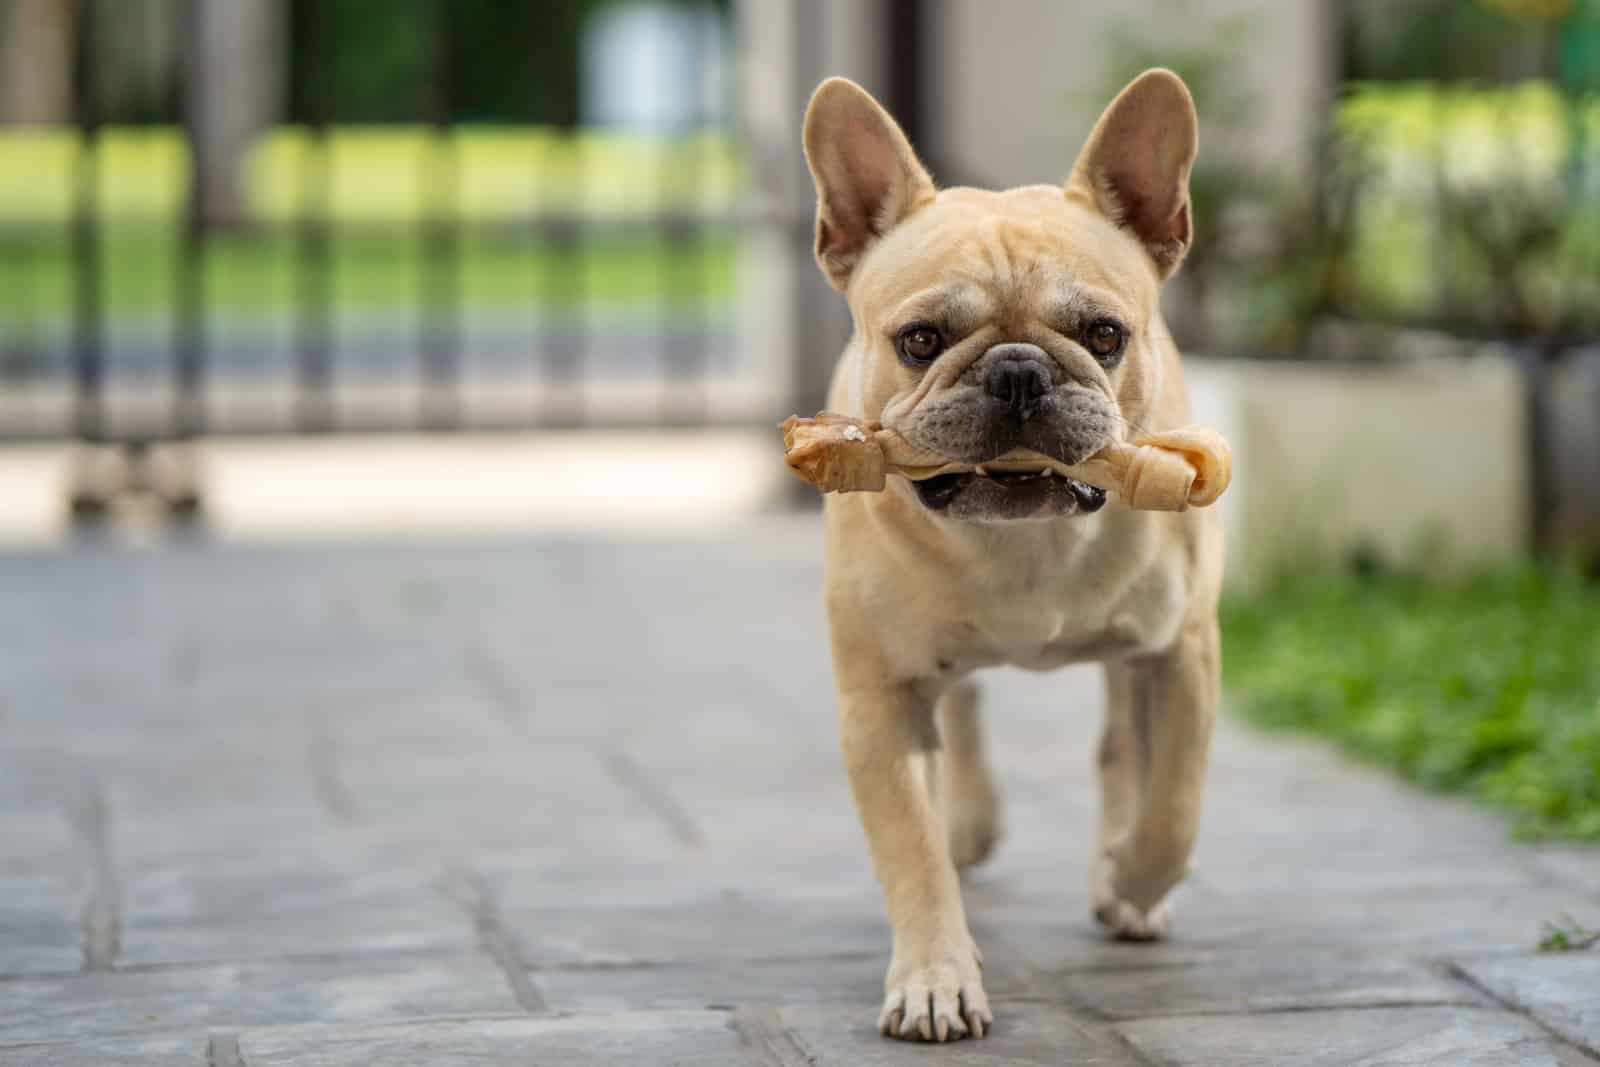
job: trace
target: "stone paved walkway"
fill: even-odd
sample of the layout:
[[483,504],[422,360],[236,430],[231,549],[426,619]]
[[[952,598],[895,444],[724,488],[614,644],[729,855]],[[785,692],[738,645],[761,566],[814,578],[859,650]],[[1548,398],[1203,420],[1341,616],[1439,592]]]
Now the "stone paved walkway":
[[1600,1064],[1600,954],[1534,955],[1541,919],[1600,912],[1600,854],[1510,845],[1496,820],[1342,764],[1316,747],[1223,729],[1196,873],[1180,898],[1177,936],[1158,946],[1107,944],[1091,926],[1087,894],[1098,683],[1093,671],[990,679],[993,743],[1006,786],[1008,839],[965,890],[998,1020],[988,1041],[938,1049],[892,1044],[873,1033],[888,937],[835,752],[818,591],[820,545],[814,519],[769,520],[711,541],[480,543],[379,547],[107,547],[0,556],[0,1065],[680,1064],[781,1066],[899,1064]]

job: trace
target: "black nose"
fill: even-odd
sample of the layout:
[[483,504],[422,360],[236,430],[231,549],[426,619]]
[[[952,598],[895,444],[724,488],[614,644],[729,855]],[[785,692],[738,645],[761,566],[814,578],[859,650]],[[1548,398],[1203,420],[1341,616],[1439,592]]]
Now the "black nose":
[[1043,351],[1036,346],[1024,344],[1007,344],[990,351],[998,356],[985,371],[983,380],[986,391],[992,396],[1009,405],[1020,420],[1027,420],[1039,409],[1041,399],[1049,393],[1051,388],[1051,377]]

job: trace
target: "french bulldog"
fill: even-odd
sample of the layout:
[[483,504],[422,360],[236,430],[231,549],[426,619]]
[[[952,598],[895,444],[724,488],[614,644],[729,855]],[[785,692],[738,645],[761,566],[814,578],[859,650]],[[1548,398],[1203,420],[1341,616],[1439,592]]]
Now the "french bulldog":
[[[985,859],[1000,836],[999,799],[984,759],[974,669],[1003,663],[1041,671],[1084,660],[1103,663],[1108,705],[1098,753],[1101,805],[1093,888],[1094,918],[1120,939],[1159,939],[1168,929],[1167,895],[1188,871],[1219,693],[1218,603],[1223,539],[1216,511],[1136,512],[1090,486],[1050,473],[972,471],[916,482],[894,477],[884,492],[829,496],[825,506],[827,607],[843,757],[893,931],[879,1029],[889,1036],[929,1042],[983,1036],[994,1021],[965,914],[957,870]],[[1133,80],[1105,110],[1064,183],[1008,189],[937,188],[895,121],[857,84],[835,77],[817,88],[804,118],[804,148],[817,191],[815,260],[848,301],[855,331],[831,378],[830,410],[880,422],[920,446],[974,467],[1019,446],[1074,464],[1112,440],[1187,423],[1188,408],[1179,355],[1158,308],[1162,283],[1176,272],[1192,240],[1188,181],[1197,146],[1197,119],[1190,94],[1176,74],[1156,68]]]

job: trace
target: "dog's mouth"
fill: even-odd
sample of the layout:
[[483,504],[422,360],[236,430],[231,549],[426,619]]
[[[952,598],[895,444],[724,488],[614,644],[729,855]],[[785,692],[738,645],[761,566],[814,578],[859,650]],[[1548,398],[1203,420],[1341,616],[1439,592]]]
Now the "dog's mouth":
[[914,482],[919,499],[929,510],[957,517],[980,519],[1030,518],[1094,513],[1106,503],[1106,491],[1072,478],[1048,471],[955,471]]

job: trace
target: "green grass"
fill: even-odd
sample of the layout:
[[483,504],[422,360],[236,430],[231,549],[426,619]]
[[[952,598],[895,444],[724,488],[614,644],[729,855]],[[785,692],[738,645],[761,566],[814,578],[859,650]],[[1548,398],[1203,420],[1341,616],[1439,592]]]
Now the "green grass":
[[[713,136],[674,140],[525,128],[464,128],[442,144],[417,127],[335,128],[328,137],[326,216],[333,230],[332,296],[341,308],[383,310],[414,306],[423,285],[417,222],[424,208],[438,208],[424,175],[445,158],[454,163],[457,194],[450,207],[462,221],[458,291],[469,308],[675,307],[727,304],[735,292],[737,236],[727,227],[706,229],[673,246],[646,228],[620,230],[610,224],[669,210],[713,218],[731,213],[744,190],[744,167],[731,141]],[[102,290],[111,315],[161,314],[174,300],[178,225],[189,181],[188,161],[176,132],[166,128],[111,128],[99,140],[97,202],[103,223]],[[70,315],[73,288],[68,227],[82,142],[70,129],[0,130],[0,323],[47,325]],[[294,227],[301,213],[303,165],[313,144],[304,131],[285,127],[264,136],[249,153],[241,177],[250,230],[207,237],[205,280],[207,305],[231,313],[283,314],[295,301]],[[597,224],[576,252],[539,235],[532,222],[547,214],[577,215]]]
[[[335,222],[404,222],[437,205],[425,177],[441,160],[453,160],[457,176],[456,209],[474,221],[516,219],[538,212],[578,212],[601,220],[643,215],[662,209],[729,211],[746,189],[745,167],[734,141],[715,135],[675,139],[590,131],[575,133],[532,127],[463,127],[441,143],[419,126],[335,127],[327,136],[328,211]],[[98,141],[97,203],[111,221],[177,217],[189,184],[189,163],[179,134],[169,127],[113,127],[103,130]],[[72,129],[16,127],[0,130],[0,222],[65,222],[71,214],[82,141]],[[262,136],[246,155],[240,181],[250,218],[265,225],[296,219],[303,206],[305,164],[315,144],[304,130],[285,126]]]
[[1225,676],[1232,704],[1254,723],[1322,735],[1358,758],[1392,768],[1427,787],[1468,793],[1513,814],[1520,832],[1600,841],[1600,585],[1566,570],[1529,564],[1447,581],[1391,573],[1365,577],[1313,574],[1288,577],[1258,596],[1228,599],[1223,608]]
[[[477,309],[529,307],[562,310],[588,303],[606,308],[726,304],[735,290],[735,238],[724,232],[674,246],[652,236],[597,236],[567,250],[534,242],[522,235],[501,235],[478,228],[462,234],[457,282],[463,303]],[[278,314],[290,309],[296,297],[295,239],[288,231],[269,230],[245,234],[220,234],[207,240],[204,276],[206,304],[215,310],[239,314]],[[332,294],[343,309],[382,310],[413,305],[421,294],[423,262],[415,230],[384,231],[366,227],[335,233],[331,250]],[[159,313],[174,300],[177,247],[171,229],[124,222],[105,230],[101,276],[107,311],[113,315]],[[71,314],[73,287],[71,250],[63,234],[25,240],[0,238],[0,321],[42,323],[62,320]]]

